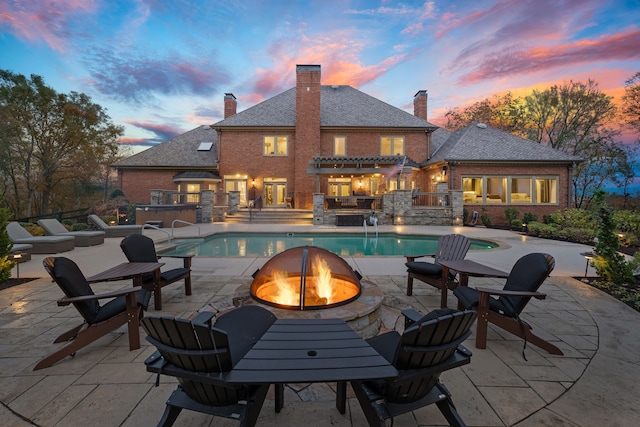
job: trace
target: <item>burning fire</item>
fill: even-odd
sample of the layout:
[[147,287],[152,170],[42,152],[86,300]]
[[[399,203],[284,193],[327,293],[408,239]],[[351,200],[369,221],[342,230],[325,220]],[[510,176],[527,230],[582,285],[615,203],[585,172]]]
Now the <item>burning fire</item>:
[[[333,253],[317,247],[299,247],[290,249],[279,254],[272,258],[265,267],[254,275],[251,291],[252,296],[262,302],[285,308],[323,308],[329,306],[344,304],[359,296],[360,292],[359,277],[349,266],[346,262]],[[301,263],[309,263],[296,268],[294,263],[299,258]],[[304,292],[302,300],[300,292]]]
[[[321,302],[321,304],[330,304],[334,302],[336,293],[336,289],[330,268],[328,262],[319,256],[316,256],[312,263],[312,270],[309,276],[310,280],[307,281],[306,289],[307,293],[306,298],[310,298],[315,302]],[[274,303],[285,305],[295,305],[299,304],[300,298],[300,288],[298,279],[289,277],[286,272],[279,271],[273,274],[272,280],[276,285],[277,290],[274,294],[272,299]]]

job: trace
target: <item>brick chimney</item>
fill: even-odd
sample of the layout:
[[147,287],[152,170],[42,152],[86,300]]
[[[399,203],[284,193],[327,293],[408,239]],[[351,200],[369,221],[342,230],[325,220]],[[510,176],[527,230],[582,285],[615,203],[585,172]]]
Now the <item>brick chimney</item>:
[[[296,195],[302,193],[311,194],[315,192],[315,179],[307,175],[306,170],[308,163],[314,155],[320,155],[320,121],[321,99],[321,65],[296,65],[296,119],[295,142],[293,146],[295,158],[294,164],[295,190]],[[293,197],[297,208],[304,208],[302,197]]]
[[419,90],[414,96],[414,115],[427,121],[427,90]]
[[237,101],[235,97],[232,93],[225,93],[224,100],[224,117],[225,119],[236,114],[237,110]]

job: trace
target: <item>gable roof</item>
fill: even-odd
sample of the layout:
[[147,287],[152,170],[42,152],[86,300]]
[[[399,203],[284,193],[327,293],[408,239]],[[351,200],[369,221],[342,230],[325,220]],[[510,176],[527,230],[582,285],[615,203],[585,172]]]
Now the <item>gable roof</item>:
[[[434,130],[438,127],[429,122],[362,92],[347,85],[321,86],[321,127],[388,128],[404,128],[427,129]],[[262,102],[212,125],[214,127],[296,127],[296,88],[294,87]]]
[[[177,168],[186,169],[208,169],[217,168],[218,163],[217,152],[217,133],[209,126],[200,126],[162,143],[114,163],[112,166],[120,168],[135,167]],[[213,142],[208,150],[199,150],[201,142]]]
[[580,157],[516,136],[504,131],[479,123],[476,122],[451,134],[446,141],[437,148],[430,160],[426,164],[441,162],[475,162],[544,162],[569,163],[583,161]]

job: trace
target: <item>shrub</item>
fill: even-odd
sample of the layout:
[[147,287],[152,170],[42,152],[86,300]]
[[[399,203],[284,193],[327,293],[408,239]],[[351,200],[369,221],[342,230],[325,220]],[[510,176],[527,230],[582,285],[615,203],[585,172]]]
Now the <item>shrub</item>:
[[463,224],[467,224],[468,217],[469,215],[469,211],[465,208],[463,208],[463,216],[462,221],[463,219]]
[[7,208],[0,208],[0,281],[8,280],[11,276],[11,270],[16,263],[8,260],[8,254],[11,249],[12,245],[6,230],[10,213]]
[[74,223],[71,228],[71,231],[83,231],[88,229],[88,225],[85,223]]
[[505,208],[504,210],[507,221],[507,223],[512,225],[514,220],[518,219],[520,215],[520,211],[516,208]]
[[[531,222],[537,221],[537,215],[533,213],[527,212],[528,213],[524,213],[523,219],[523,223],[525,223],[527,224]],[[543,222],[547,223],[546,221]]]
[[486,208],[482,207],[480,217],[482,224],[488,227],[489,225],[490,227],[492,222],[490,216],[488,215],[487,210]]
[[620,243],[617,235],[615,232],[616,225],[612,211],[606,204],[604,198],[604,192],[598,191],[594,198],[596,206],[597,226],[597,236],[598,240],[595,246],[594,251],[595,256],[591,262],[599,276],[608,281],[618,284],[629,283],[633,281],[633,275],[638,266],[640,258],[636,256],[632,261],[627,262],[625,256],[618,252]]
[[521,230],[523,225],[523,221],[519,219],[514,219],[510,221],[510,225],[513,230]]
[[543,224],[534,220],[533,222],[527,223],[528,234],[536,237],[551,238],[558,238],[558,233],[560,229],[559,225],[553,224]]
[[591,229],[569,227],[567,228],[563,228],[558,230],[558,237],[572,242],[580,243],[589,245],[593,244],[594,239],[596,236],[596,229]]

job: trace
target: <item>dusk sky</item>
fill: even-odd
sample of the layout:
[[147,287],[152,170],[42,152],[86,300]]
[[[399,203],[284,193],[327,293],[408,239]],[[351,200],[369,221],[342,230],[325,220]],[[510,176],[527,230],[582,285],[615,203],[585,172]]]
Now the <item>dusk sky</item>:
[[139,148],[164,141],[202,124],[210,124],[223,119],[223,96],[227,91],[237,96],[239,112],[295,85],[295,64],[319,64],[322,68],[322,84],[346,84],[411,113],[413,96],[419,89],[429,90],[429,121],[441,125],[443,112],[509,90],[518,95],[561,82],[596,80],[603,91],[618,98],[623,94],[624,81],[640,70],[640,0],[580,0],[366,1],[330,0],[308,1],[282,0],[257,1],[71,0],[0,0],[0,68],[29,76],[36,73],[58,92],[82,91],[107,110],[114,122],[125,127],[123,142]]

